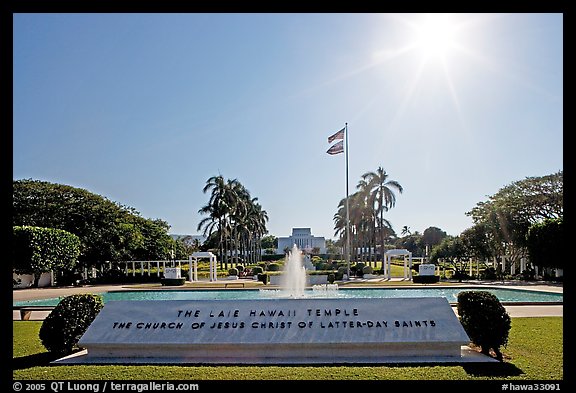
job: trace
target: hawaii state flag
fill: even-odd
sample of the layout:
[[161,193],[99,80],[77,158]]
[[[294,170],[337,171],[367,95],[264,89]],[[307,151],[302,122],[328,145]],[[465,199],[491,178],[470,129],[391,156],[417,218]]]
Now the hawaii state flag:
[[329,137],[328,138],[328,143],[332,143],[335,140],[343,140],[344,138],[344,136],[345,128],[343,128],[337,132]]
[[327,151],[328,154],[333,155],[341,153],[344,151],[343,141],[342,140],[330,147]]

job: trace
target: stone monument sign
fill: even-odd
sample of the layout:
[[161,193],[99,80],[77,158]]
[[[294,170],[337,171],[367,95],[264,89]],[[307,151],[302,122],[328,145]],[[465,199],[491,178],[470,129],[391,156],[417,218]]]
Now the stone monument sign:
[[181,277],[181,269],[177,267],[166,267],[164,270],[164,278],[171,279],[180,279]]
[[433,276],[435,275],[435,271],[436,265],[432,264],[420,264],[419,267],[419,275],[422,276]]
[[112,301],[107,303],[79,341],[79,346],[86,349],[83,354],[60,359],[58,363],[154,363],[219,364],[322,364],[379,363],[402,361],[416,362],[447,361],[459,362],[462,358],[461,346],[467,346],[470,340],[446,299],[442,297],[421,297],[423,298],[351,299],[308,298],[302,299],[287,298],[248,300],[192,300],[142,301]]

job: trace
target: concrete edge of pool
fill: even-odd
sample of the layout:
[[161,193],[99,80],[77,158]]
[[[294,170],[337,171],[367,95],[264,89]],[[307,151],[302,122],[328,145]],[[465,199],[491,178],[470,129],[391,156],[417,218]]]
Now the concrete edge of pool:
[[[155,287],[147,286],[143,288],[138,284],[120,284],[118,285],[111,285],[76,287],[54,288],[34,288],[13,290],[13,301],[39,300],[37,299],[60,297],[80,293],[85,293],[88,289],[94,293],[147,290],[159,290],[163,291],[178,290],[219,290],[219,288],[209,288]],[[558,293],[563,293],[563,285],[544,282],[530,282],[525,285],[517,282],[507,283],[503,282],[477,283],[449,283],[449,285],[438,285],[432,286],[419,284],[397,285],[389,284],[385,285],[362,282],[358,287],[354,282],[341,290],[364,288],[368,289],[397,288],[457,288],[477,288],[510,289]],[[563,316],[563,302],[548,302],[544,303],[526,302],[502,302],[511,317],[520,317]],[[28,314],[28,320],[42,320],[51,312],[44,310],[36,310]],[[21,320],[20,307],[13,306],[13,320]],[[220,289],[230,291],[251,291],[258,290],[261,288],[248,288],[244,289],[234,288]],[[451,302],[452,309],[456,312],[456,304]],[[267,286],[264,288],[277,289],[277,287]]]

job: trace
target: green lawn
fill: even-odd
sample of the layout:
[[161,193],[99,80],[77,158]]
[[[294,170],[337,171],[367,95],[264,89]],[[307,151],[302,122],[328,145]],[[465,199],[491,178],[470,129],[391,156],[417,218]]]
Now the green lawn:
[[72,366],[50,366],[49,362],[54,358],[45,351],[38,337],[41,321],[13,321],[13,378],[17,380],[190,380],[198,381],[207,380],[238,380],[431,380],[563,380],[563,317],[540,317],[538,318],[512,318],[512,326],[507,347],[502,349],[505,358],[504,362],[472,365],[428,366],[403,365],[397,366],[195,366],[101,366],[92,365]]

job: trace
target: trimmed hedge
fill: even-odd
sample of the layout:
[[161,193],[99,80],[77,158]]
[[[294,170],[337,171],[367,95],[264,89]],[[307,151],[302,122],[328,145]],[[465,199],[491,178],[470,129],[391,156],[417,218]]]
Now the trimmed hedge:
[[438,283],[440,277],[435,275],[422,275],[424,276],[417,275],[419,276],[414,276],[412,277],[413,283],[429,284],[430,283]]
[[162,278],[161,281],[162,286],[181,286],[185,284],[185,278]]
[[457,312],[461,323],[472,342],[480,347],[483,354],[489,355],[492,348],[498,360],[502,361],[502,355],[499,349],[500,346],[506,346],[508,342],[508,337],[511,326],[511,318],[504,307],[495,295],[487,291],[471,291],[463,291],[458,294]]
[[77,294],[64,297],[46,318],[43,322],[39,332],[39,338],[46,349],[50,352],[60,355],[65,355],[71,353],[77,345],[79,340],[88,328],[103,307],[103,301],[101,295],[87,294]]
[[80,253],[80,240],[78,236],[64,230],[59,229],[28,226],[13,226],[13,267],[16,273],[34,274],[36,287],[41,273],[56,270],[71,271],[76,264]]
[[272,272],[277,271],[281,271],[282,268],[280,264],[276,263],[271,263],[267,265],[266,270]]

